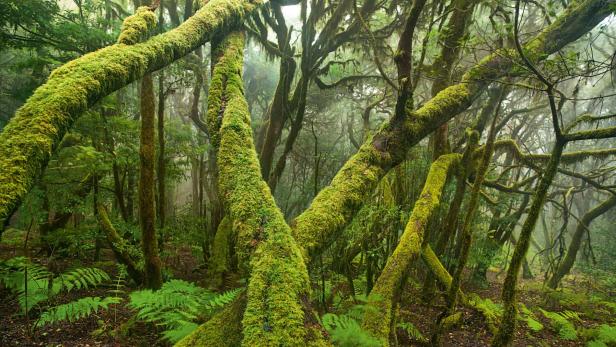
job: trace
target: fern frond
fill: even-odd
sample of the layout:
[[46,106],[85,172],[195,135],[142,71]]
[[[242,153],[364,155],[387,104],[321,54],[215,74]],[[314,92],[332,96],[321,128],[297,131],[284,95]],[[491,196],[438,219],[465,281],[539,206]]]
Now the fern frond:
[[36,327],[40,327],[62,321],[66,321],[73,322],[97,312],[102,309],[107,309],[110,304],[116,304],[121,302],[121,298],[115,297],[106,297],[102,299],[99,297],[85,297],[72,302],[54,307],[42,313],[39,319],[36,323]]
[[408,334],[410,338],[416,341],[427,343],[428,339],[425,337],[423,335],[415,325],[409,322],[400,322],[396,325],[401,328]]
[[96,268],[78,268],[64,273],[55,278],[54,282],[56,281],[60,284],[62,288],[70,292],[73,288],[81,289],[85,289],[97,286],[104,282],[109,281],[110,279],[109,275],[103,270]]
[[137,310],[136,317],[143,321],[155,324],[163,328],[163,339],[174,342],[186,335],[196,328],[199,322],[203,321],[205,316],[209,315],[232,301],[240,293],[241,289],[235,289],[220,294],[211,292],[192,283],[181,280],[171,280],[164,283],[159,291],[144,290],[131,292],[129,307]]
[[354,319],[347,315],[339,315],[328,313],[321,318],[323,326],[329,333],[332,341],[337,346],[347,347],[356,346],[364,346],[368,347],[381,345],[380,341],[376,338],[370,335],[367,331],[363,330],[359,323]]
[[568,319],[575,319],[579,320],[579,315],[575,312],[571,311],[557,312],[552,312],[544,310],[540,308],[539,310],[543,313],[544,316],[550,320],[550,323],[562,339],[567,340],[577,340],[578,337],[575,325]]

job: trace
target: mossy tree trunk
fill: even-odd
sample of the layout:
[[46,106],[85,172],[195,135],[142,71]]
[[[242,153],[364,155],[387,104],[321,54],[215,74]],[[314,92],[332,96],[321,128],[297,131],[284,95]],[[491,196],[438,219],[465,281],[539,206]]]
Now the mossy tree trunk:
[[158,252],[158,240],[155,225],[156,218],[154,188],[155,140],[155,99],[153,87],[153,82],[151,74],[147,74],[143,77],[141,85],[140,106],[141,129],[140,131],[140,151],[139,202],[139,216],[141,231],[141,238],[144,261],[145,284],[147,288],[158,289],[162,286],[162,264]]
[[[323,341],[320,333],[305,324],[311,313],[305,305],[309,292],[307,268],[281,212],[276,205],[269,189],[262,176],[253,140],[248,109],[244,96],[242,78],[244,37],[242,33],[232,32],[219,43],[213,53],[217,62],[214,67],[210,89],[207,123],[212,142],[217,151],[221,195],[224,199],[236,239],[236,252],[241,270],[249,276],[246,307],[242,319],[242,345],[294,345],[317,344]],[[197,331],[184,341],[205,345],[212,336],[206,331]],[[221,345],[226,345],[228,341],[216,341]]]
[[[473,14],[475,5],[479,2],[476,0],[455,0],[450,4],[453,7],[451,16],[446,27],[439,34],[439,40],[442,47],[439,56],[437,56],[433,65],[437,67],[431,92],[433,97],[451,84],[455,65],[459,58],[460,53],[464,45]],[[448,124],[444,123],[433,133],[433,158],[435,159],[451,150],[448,140]]]
[[367,300],[372,309],[367,310],[362,323],[365,328],[381,340],[383,345],[389,345],[389,340],[395,320],[395,314],[399,296],[411,266],[416,258],[420,255],[426,226],[430,217],[439,205],[441,195],[451,169],[456,168],[460,160],[460,154],[449,154],[440,157],[432,164],[422,192],[415,204],[414,208],[398,244],[377,280]]
[[517,305],[516,298],[518,274],[526,255],[530,242],[531,235],[544,204],[551,183],[556,174],[562,153],[566,144],[565,140],[557,139],[553,147],[550,160],[541,178],[535,191],[529,212],[520,232],[520,235],[510,262],[502,291],[502,297],[504,309],[498,333],[494,338],[492,342],[492,347],[504,347],[509,345],[513,337],[517,321]]
[[[107,47],[74,60],[55,70],[44,85],[38,88],[30,98],[17,112],[0,134],[0,226],[4,227],[10,216],[33,185],[35,180],[47,163],[53,150],[73,123],[82,113],[103,97],[140,78],[147,73],[157,70],[186,55],[209,40],[213,34],[241,21],[245,15],[255,9],[256,4],[243,0],[212,0],[207,3],[192,17],[175,29],[152,38],[143,43],[129,44],[124,42]],[[154,14],[151,21],[157,21]]]
[[164,89],[164,75],[163,71],[160,71],[158,77],[158,96],[157,119],[158,156],[157,161],[157,177],[158,203],[157,207],[158,213],[158,222],[159,228],[163,229],[165,227],[166,219],[166,181],[165,183],[166,175],[165,142],[164,120],[165,100],[166,97]]
[[101,229],[105,235],[106,239],[118,262],[125,265],[129,276],[138,285],[142,284],[144,280],[144,272],[139,268],[138,264],[140,260],[138,249],[133,249],[133,246],[126,241],[116,230],[112,224],[105,207],[98,202],[96,208],[97,213],[96,215]]

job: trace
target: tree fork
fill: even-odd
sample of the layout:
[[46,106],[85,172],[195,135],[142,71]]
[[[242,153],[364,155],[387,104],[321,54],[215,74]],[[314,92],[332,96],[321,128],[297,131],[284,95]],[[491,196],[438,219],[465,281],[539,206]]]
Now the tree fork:
[[242,320],[242,344],[250,346],[325,344],[317,329],[311,329],[309,324],[311,313],[306,301],[309,296],[309,282],[307,269],[300,251],[291,235],[291,231],[262,177],[250,125],[250,117],[244,95],[242,79],[244,36],[241,32],[232,32],[223,39],[216,49],[217,61],[213,71],[210,90],[207,123],[212,142],[218,149],[219,185],[234,231],[237,235],[236,250],[241,271],[249,275],[246,307]]

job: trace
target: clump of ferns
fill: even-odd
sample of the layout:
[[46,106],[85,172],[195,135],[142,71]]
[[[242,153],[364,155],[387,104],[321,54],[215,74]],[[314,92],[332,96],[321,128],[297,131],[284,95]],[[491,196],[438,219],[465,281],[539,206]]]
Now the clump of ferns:
[[94,288],[110,280],[109,275],[103,270],[93,267],[85,267],[73,269],[57,275],[53,274],[45,267],[32,261],[25,257],[16,257],[0,262],[0,283],[10,291],[20,308],[20,314],[28,315],[33,308],[38,308],[41,312],[33,327],[39,328],[49,324],[67,320],[72,322],[78,319],[86,317],[121,301],[120,297],[84,297],[71,302],[53,307],[45,307],[45,304],[62,292],[69,292],[76,290]]
[[363,329],[360,323],[366,311],[374,308],[368,305],[366,296],[358,295],[353,299],[360,304],[353,305],[339,314],[333,313],[326,313],[320,318],[322,326],[326,329],[334,345],[346,347],[357,346],[380,346],[381,342],[367,331]]
[[212,292],[187,281],[174,279],[164,283],[158,291],[146,290],[134,291],[129,295],[130,299],[128,306],[136,310],[136,319],[154,324],[162,328],[162,339],[175,343],[193,331],[202,323],[208,320],[213,314],[232,301],[242,289],[235,289],[220,293]]

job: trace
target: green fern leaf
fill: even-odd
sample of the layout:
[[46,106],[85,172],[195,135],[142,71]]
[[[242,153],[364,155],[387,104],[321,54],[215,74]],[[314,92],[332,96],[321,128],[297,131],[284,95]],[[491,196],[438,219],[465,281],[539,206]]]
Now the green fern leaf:
[[66,304],[56,306],[42,313],[39,319],[36,323],[36,327],[39,328],[43,326],[61,321],[66,321],[73,322],[79,319],[86,317],[103,309],[107,309],[109,305],[116,304],[121,302],[121,298],[115,297],[107,297],[102,299],[99,297],[85,297]]

